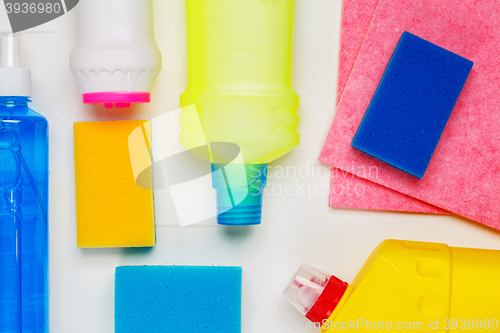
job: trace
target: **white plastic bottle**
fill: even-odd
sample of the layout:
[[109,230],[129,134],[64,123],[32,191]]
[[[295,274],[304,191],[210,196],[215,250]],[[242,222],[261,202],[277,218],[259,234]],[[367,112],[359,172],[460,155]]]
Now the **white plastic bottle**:
[[132,104],[139,103],[148,103],[157,77],[161,69],[161,54],[154,39],[152,0],[86,0],[80,2],[77,8],[77,37],[75,46],[70,57],[70,66],[73,75],[76,79],[80,90],[83,95],[83,102],[87,104],[103,105],[110,109],[114,104],[119,108],[128,107]]

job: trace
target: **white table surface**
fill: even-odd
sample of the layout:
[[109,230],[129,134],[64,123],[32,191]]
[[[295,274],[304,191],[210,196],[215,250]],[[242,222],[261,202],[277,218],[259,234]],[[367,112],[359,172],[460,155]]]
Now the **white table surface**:
[[[70,73],[68,59],[75,37],[75,11],[31,30],[25,36],[25,65],[32,68],[33,85],[32,108],[48,117],[50,128],[50,324],[52,333],[107,333],[113,331],[113,295],[115,266],[123,265],[238,265],[243,267],[242,324],[244,333],[318,331],[296,328],[297,323],[308,321],[289,304],[282,293],[290,277],[301,263],[308,263],[323,269],[350,283],[372,250],[384,239],[392,238],[441,242],[456,246],[500,249],[500,233],[459,217],[328,208],[328,167],[316,161],[335,113],[341,0],[297,0],[294,54],[294,87],[301,97],[301,144],[292,152],[272,164],[267,194],[264,200],[263,222],[260,226],[235,229],[213,226],[197,226],[180,229],[168,190],[155,190],[157,246],[149,250],[119,249],[84,250],[76,248],[76,240],[72,124],[77,121],[128,118],[148,119],[179,107],[179,96],[187,85],[185,6],[183,0],[154,0],[155,39],[163,55],[163,68],[152,95],[152,103],[133,108],[133,113],[121,113],[116,108],[111,112],[103,108],[83,105],[76,83]],[[295,178],[292,172],[283,176],[276,173],[280,166],[294,166],[296,170],[303,170],[302,176]],[[0,32],[9,29],[4,8],[0,6]],[[293,195],[274,195],[288,185]]]

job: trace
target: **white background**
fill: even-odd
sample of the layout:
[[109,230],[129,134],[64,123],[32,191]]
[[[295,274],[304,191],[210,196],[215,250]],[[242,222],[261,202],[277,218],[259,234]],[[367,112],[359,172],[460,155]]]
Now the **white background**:
[[[350,283],[372,250],[384,239],[392,238],[441,242],[454,246],[492,248],[500,249],[500,233],[464,219],[451,216],[436,216],[328,208],[328,174],[325,166],[316,161],[334,116],[340,28],[341,0],[297,0],[294,57],[294,87],[301,97],[301,145],[291,153],[272,164],[267,195],[264,199],[263,223],[259,226],[244,228],[204,227],[176,228],[177,218],[168,192],[155,191],[157,246],[149,250],[119,249],[83,250],[76,247],[72,124],[77,121],[132,118],[147,119],[179,107],[179,96],[187,85],[185,8],[183,0],[154,0],[155,37],[163,56],[163,68],[153,92],[151,104],[135,107],[128,111],[83,105],[77,86],[69,71],[68,58],[74,43],[75,29],[75,11],[32,30],[25,37],[25,65],[32,68],[33,90],[31,107],[48,118],[50,126],[50,326],[53,333],[113,332],[113,304],[114,268],[119,265],[238,265],[243,267],[242,323],[244,333],[314,331],[292,327],[298,322],[308,321],[288,303],[281,293],[300,263],[308,263],[323,269]],[[294,166],[296,170],[302,170],[302,177],[294,177],[293,172],[275,178],[279,166]],[[0,31],[9,30],[5,10],[0,8]],[[289,183],[297,192],[292,195],[277,194]]]

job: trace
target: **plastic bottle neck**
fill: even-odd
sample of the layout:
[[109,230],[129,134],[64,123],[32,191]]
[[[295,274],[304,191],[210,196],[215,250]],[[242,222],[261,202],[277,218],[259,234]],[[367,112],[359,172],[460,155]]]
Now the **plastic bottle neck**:
[[266,185],[267,179],[267,164],[230,164],[226,165],[218,164],[212,164],[212,183],[217,195],[217,202],[218,224],[227,225],[255,225],[261,223],[263,191]]
[[27,107],[28,103],[32,101],[28,98],[30,97],[18,96],[0,96],[0,107]]

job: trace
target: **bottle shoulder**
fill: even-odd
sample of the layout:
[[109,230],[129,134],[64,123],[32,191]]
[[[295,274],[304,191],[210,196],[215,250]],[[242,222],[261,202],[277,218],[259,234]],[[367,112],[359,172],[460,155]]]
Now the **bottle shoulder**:
[[0,106],[0,116],[1,118],[5,117],[14,118],[24,119],[28,119],[35,122],[39,122],[43,123],[48,124],[46,117],[34,110],[26,106],[18,106],[12,107]]
[[28,116],[38,120],[38,121],[43,122],[47,124],[48,124],[48,121],[46,117],[45,116],[30,108],[26,108],[29,110]]
[[[381,319],[394,323],[411,321],[422,322],[427,322],[430,317],[441,321],[447,318],[451,308],[452,274],[452,261],[450,248],[443,244],[394,240],[386,240],[376,248],[346,292],[344,302],[339,304],[328,320],[343,322],[360,318],[372,323]],[[330,333],[334,333],[333,329],[324,331]]]

